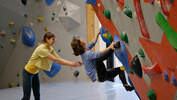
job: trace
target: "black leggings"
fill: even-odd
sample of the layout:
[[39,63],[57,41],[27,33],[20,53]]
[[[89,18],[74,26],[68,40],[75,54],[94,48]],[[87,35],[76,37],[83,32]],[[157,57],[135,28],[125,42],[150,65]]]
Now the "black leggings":
[[106,70],[105,66],[106,65],[102,62],[109,57],[114,51],[111,49],[109,50],[99,57],[96,58],[96,67],[98,79],[99,82],[104,82],[104,81],[112,79],[119,74],[119,77],[121,81],[123,84],[127,84],[125,76],[124,71],[120,70],[120,67],[116,68],[113,68],[109,70]]

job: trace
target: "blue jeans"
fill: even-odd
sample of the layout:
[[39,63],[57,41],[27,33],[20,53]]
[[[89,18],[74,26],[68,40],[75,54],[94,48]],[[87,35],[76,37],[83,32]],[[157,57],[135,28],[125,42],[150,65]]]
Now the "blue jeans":
[[28,72],[24,69],[23,72],[23,96],[22,100],[30,100],[31,92],[31,88],[33,91],[33,92],[35,100],[40,100],[40,82],[38,73],[36,74],[32,74]]

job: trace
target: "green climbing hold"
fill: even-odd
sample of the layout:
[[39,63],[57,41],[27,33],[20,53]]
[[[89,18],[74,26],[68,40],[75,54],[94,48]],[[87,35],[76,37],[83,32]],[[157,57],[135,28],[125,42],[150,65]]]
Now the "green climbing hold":
[[175,31],[170,25],[162,14],[159,12],[156,16],[155,18],[156,22],[164,32],[167,38],[171,45],[176,51],[177,53],[177,32],[175,32]]
[[149,91],[148,89],[147,96],[149,99],[150,100],[156,100],[156,94],[154,90],[150,89]]
[[125,43],[128,43],[128,37],[126,33],[124,36],[124,39]]
[[29,16],[26,14],[24,14],[24,17],[27,18]]
[[120,36],[122,41],[125,41],[123,42],[128,43],[128,36],[126,32],[121,32]]
[[55,16],[51,17],[51,20],[54,21],[55,17],[53,17]]
[[124,38],[124,34],[121,32],[120,36],[122,41],[126,40]]
[[55,16],[55,13],[53,11],[52,15]]
[[21,74],[17,73],[17,77],[21,76],[19,75]]
[[135,74],[134,73],[132,69],[133,68],[129,68],[130,75],[131,74]]
[[21,85],[18,83],[17,86],[18,87]]
[[112,36],[108,31],[108,33],[107,37],[110,42],[114,41],[113,40]]
[[145,57],[144,51],[140,48],[139,48],[138,53],[142,58],[146,58]]
[[111,14],[109,10],[107,9],[103,11],[104,14],[107,19],[111,19]]
[[125,14],[126,15],[130,18],[132,18],[132,10],[127,6],[129,5],[125,6],[124,5],[124,10],[123,10]]

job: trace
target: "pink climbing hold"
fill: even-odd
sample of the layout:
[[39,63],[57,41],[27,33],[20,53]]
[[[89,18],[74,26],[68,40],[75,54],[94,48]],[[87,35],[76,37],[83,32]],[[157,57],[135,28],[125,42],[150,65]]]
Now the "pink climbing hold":
[[6,34],[7,33],[3,30],[0,30],[0,34],[1,36],[5,36]]

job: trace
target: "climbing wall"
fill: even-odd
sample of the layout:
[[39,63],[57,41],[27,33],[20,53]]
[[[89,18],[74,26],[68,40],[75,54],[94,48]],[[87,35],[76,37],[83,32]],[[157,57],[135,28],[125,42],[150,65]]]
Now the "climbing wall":
[[[1,14],[0,19],[0,28],[1,32],[0,39],[0,47],[1,45],[0,52],[0,88],[5,88],[9,87],[22,86],[22,71],[25,65],[28,61],[33,51],[38,44],[42,41],[44,33],[49,31],[55,34],[56,38],[56,43],[54,44],[54,48],[61,58],[67,59],[71,61],[81,60],[80,57],[76,57],[72,54],[72,50],[70,46],[70,43],[72,39],[73,35],[78,35],[86,41],[86,24],[85,3],[81,0],[76,1],[74,0],[28,0],[26,5],[22,4],[21,0],[0,0],[0,10]],[[40,81],[43,82],[60,81],[58,82],[69,81],[80,81],[84,80],[88,81],[83,68],[82,67],[78,68],[73,68],[66,66],[61,66],[61,70],[55,77],[51,78],[46,75],[41,69],[40,74]],[[32,36],[35,37],[34,44],[27,41],[33,40]],[[23,33],[24,27],[28,27],[26,30],[29,30]],[[16,41],[11,40],[12,44],[8,41],[12,38]],[[4,30],[6,34],[4,37]],[[27,32],[24,37],[24,33]],[[24,38],[26,36],[29,38]],[[31,29],[30,32],[29,28]]]
[[[177,44],[177,30],[176,26],[177,24],[176,17],[177,1],[173,0],[86,0],[86,3],[92,6],[103,28],[109,32],[115,40],[121,41],[121,45],[123,49],[115,53],[119,59],[123,64],[129,76],[131,85],[134,85],[137,94],[141,100],[176,100],[177,84],[176,77],[177,79],[177,50],[176,52]],[[125,63],[127,59],[128,63]]]

